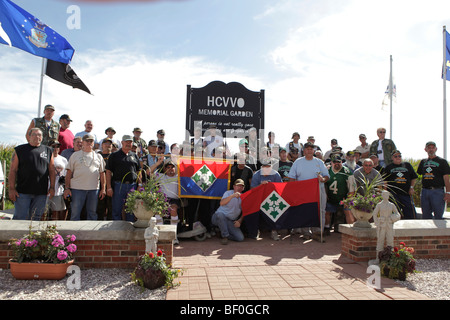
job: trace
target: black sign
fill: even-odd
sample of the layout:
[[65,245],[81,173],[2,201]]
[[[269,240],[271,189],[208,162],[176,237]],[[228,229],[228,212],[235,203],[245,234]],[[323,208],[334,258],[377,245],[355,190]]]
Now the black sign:
[[226,83],[219,81],[214,81],[201,88],[192,88],[188,84],[187,93],[186,129],[192,137],[193,136],[195,127],[201,127],[203,132],[214,127],[222,133],[223,137],[240,137],[253,127],[258,131],[264,128],[264,90],[258,91],[250,91],[241,84],[236,82]]

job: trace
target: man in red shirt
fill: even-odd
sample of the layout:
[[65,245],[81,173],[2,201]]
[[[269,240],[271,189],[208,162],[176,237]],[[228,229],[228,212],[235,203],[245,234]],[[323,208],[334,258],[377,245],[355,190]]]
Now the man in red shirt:
[[58,140],[60,143],[60,149],[59,153],[60,155],[63,150],[73,148],[73,143],[74,135],[69,129],[69,127],[72,121],[69,116],[70,115],[64,114],[60,117],[59,121],[60,125],[60,130]]

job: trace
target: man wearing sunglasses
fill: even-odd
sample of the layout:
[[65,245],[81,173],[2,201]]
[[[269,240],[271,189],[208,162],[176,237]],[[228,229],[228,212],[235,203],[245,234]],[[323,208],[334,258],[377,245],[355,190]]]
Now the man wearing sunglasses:
[[385,138],[386,132],[386,128],[378,128],[377,131],[378,140],[373,141],[370,147],[370,154],[374,153],[378,155],[379,163],[382,167],[385,167],[391,163],[392,163],[391,154],[393,151],[397,149],[394,142],[390,139]]
[[394,198],[398,209],[402,214],[402,219],[416,219],[416,212],[413,198],[414,190],[414,186],[418,177],[412,166],[409,162],[403,161],[401,152],[398,150],[394,150],[391,155],[392,163],[385,167],[384,172],[386,175],[385,182],[386,186]]

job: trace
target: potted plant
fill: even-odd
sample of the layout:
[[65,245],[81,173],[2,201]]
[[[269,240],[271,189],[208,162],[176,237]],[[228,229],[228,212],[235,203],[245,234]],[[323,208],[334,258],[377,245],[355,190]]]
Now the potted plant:
[[393,279],[406,280],[407,274],[410,273],[415,272],[415,258],[413,257],[414,249],[413,247],[407,247],[404,242],[400,242],[400,248],[387,246],[383,251],[379,252],[380,267],[381,275]]
[[172,269],[166,264],[166,260],[162,250],[158,250],[155,256],[153,252],[146,253],[139,258],[137,267],[135,269],[131,274],[132,281],[138,284],[143,288],[154,289],[158,288],[164,285],[168,288],[171,288],[175,286],[174,281],[182,271],[178,269]]
[[152,175],[151,175],[143,185],[139,185],[137,189],[133,189],[128,193],[125,204],[125,209],[127,213],[132,213],[136,216],[137,220],[134,224],[135,227],[147,227],[149,222],[150,218],[157,214],[165,214],[169,207],[169,203],[166,196],[159,186],[158,178]]
[[57,230],[56,225],[49,225],[43,230],[32,231],[30,226],[30,232],[19,239],[10,239],[9,244],[13,253],[13,258],[9,260],[10,267],[12,275],[17,279],[60,279],[64,278],[68,267],[73,264],[73,255],[77,249],[75,242],[76,238],[74,234],[62,237]]
[[383,180],[381,179],[375,179],[371,181],[364,179],[362,187],[363,193],[356,192],[352,195],[345,199],[340,202],[340,204],[347,208],[351,210],[356,220],[353,226],[358,227],[371,227],[369,221],[372,217],[372,213],[374,210],[377,204],[383,200],[381,195]]

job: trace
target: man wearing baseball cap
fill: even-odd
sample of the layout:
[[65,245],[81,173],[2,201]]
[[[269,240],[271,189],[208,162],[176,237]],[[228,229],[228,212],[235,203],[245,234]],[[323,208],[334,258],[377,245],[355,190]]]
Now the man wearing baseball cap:
[[[113,220],[122,220],[122,211],[128,192],[132,189],[136,189],[137,183],[141,183],[138,174],[141,168],[139,160],[136,154],[131,151],[133,142],[133,137],[130,135],[124,135],[122,138],[122,148],[110,155],[106,164],[106,173],[107,195],[112,197],[112,216]],[[133,214],[127,213],[126,216],[126,220],[129,221],[134,222],[135,218]]]
[[386,176],[384,179],[388,189],[396,201],[397,208],[402,214],[402,219],[416,219],[416,212],[414,202],[412,197],[414,193],[414,186],[418,177],[414,169],[410,163],[402,160],[402,155],[399,150],[395,150],[391,153],[392,163],[386,166],[384,170]]
[[73,148],[73,143],[74,135],[69,128],[72,121],[72,120],[68,114],[62,114],[59,119],[60,129],[58,139],[60,146],[59,155],[63,151],[67,149]]
[[51,141],[58,140],[59,133],[60,129],[60,124],[53,119],[55,111],[55,107],[49,104],[44,107],[44,116],[39,118],[33,118],[26,132],[26,138],[29,143],[30,135],[30,130],[35,127],[41,129],[42,133],[42,140],[41,144],[48,146]]
[[417,170],[417,174],[422,175],[422,188],[421,197],[422,219],[443,219],[443,215],[445,208],[445,202],[450,201],[450,184],[449,179],[450,171],[450,167],[446,159],[441,158],[436,155],[437,148],[435,142],[431,141],[426,143],[425,150],[428,154],[428,158],[421,161]]
[[220,206],[213,215],[211,219],[212,224],[218,226],[220,230],[222,238],[222,244],[228,244],[228,240],[239,241],[244,241],[244,236],[240,228],[243,218],[241,214],[241,200],[240,196],[244,189],[245,185],[244,181],[241,179],[237,179],[233,186],[233,190],[229,190],[225,192],[220,202]]

